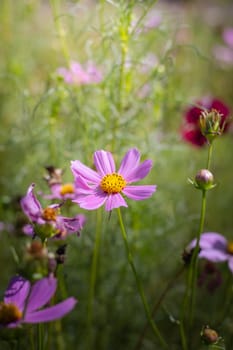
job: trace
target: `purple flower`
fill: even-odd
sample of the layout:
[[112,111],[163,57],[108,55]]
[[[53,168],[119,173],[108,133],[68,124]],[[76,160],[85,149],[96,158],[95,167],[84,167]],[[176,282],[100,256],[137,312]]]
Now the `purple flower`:
[[59,68],[58,68],[57,72],[59,76],[63,77],[64,81],[68,84],[75,85],[83,85],[101,82],[103,78],[101,73],[100,71],[93,63],[89,62],[86,65],[86,67],[81,67],[83,66],[79,63],[74,61],[71,61],[70,66],[68,69],[63,67]]
[[227,27],[229,28],[225,28],[222,35],[223,37],[223,39],[225,43],[229,47],[233,49],[233,27]]
[[[229,115],[230,111],[227,105],[219,99],[209,97],[205,97],[195,103],[198,106],[193,106],[189,108],[185,111],[184,118],[184,123],[181,129],[181,134],[183,139],[188,142],[198,147],[204,147],[207,143],[207,139],[203,135],[201,131],[200,124],[200,119],[201,113],[205,110],[210,111],[214,109],[219,112],[222,116],[221,115],[221,120],[220,127],[223,127],[224,123],[226,122]],[[224,132],[228,130],[229,123],[225,123]]]
[[146,160],[140,164],[140,154],[137,149],[133,148],[127,152],[122,161],[117,173],[115,169],[115,163],[111,153],[103,150],[99,150],[94,153],[94,162],[97,172],[89,168],[77,160],[71,162],[71,169],[75,178],[76,183],[78,187],[77,198],[73,201],[79,204],[81,208],[92,210],[102,206],[105,202],[105,207],[106,211],[110,211],[121,206],[127,207],[125,200],[122,195],[122,194],[134,200],[142,200],[150,197],[156,189],[156,185],[150,185],[132,186],[131,183],[138,181],[147,176],[152,166],[152,160]]
[[69,234],[75,233],[80,231],[85,223],[85,215],[80,214],[72,218],[70,218],[59,215],[59,209],[62,204],[54,204],[47,207],[43,209],[40,203],[36,197],[33,191],[35,184],[29,186],[26,196],[21,199],[21,207],[25,214],[32,223],[33,225],[26,225],[24,229],[24,233],[29,235],[33,235],[36,233],[34,229],[34,225],[40,226],[51,229],[51,237],[61,238],[65,238]]
[[[218,233],[214,232],[209,232],[201,234],[200,243],[199,241],[200,249],[199,258],[204,258],[210,261],[215,262],[222,262],[227,261],[230,269],[233,273],[233,242],[228,242],[224,236]],[[196,239],[189,244],[188,249],[191,250],[195,247],[196,243]]]
[[74,297],[70,297],[59,303],[58,304],[41,309],[44,306],[49,303],[56,291],[57,285],[57,279],[53,277],[46,277],[36,282],[31,286],[29,281],[20,276],[16,276],[11,279],[4,296],[4,301],[0,303],[0,326],[11,327],[15,327],[24,323],[37,323],[53,321],[64,316],[73,309],[77,301]]
[[52,200],[55,199],[65,200],[68,199],[73,199],[75,198],[77,189],[73,183],[67,183],[61,184],[63,183],[59,183],[51,185],[50,186],[51,194],[42,194],[43,198]]

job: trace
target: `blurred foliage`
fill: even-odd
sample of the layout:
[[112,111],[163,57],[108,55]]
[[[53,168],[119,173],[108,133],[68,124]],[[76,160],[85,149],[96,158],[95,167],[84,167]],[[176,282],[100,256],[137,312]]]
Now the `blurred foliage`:
[[[167,283],[181,266],[181,255],[184,247],[195,235],[198,227],[200,207],[200,193],[187,183],[187,177],[193,178],[199,169],[205,167],[207,155],[206,149],[197,149],[181,141],[180,132],[184,110],[199,98],[206,95],[217,96],[232,108],[233,95],[232,72],[233,66],[222,65],[213,58],[213,48],[222,41],[221,35],[224,28],[232,25],[232,6],[230,1],[188,1],[184,2],[154,1],[72,1],[2,0],[0,6],[0,17],[2,28],[0,35],[2,50],[0,58],[0,114],[1,120],[0,141],[0,184],[1,188],[0,211],[0,221],[15,225],[14,233],[2,231],[0,248],[2,269],[1,278],[2,294],[9,278],[18,268],[18,263],[14,256],[20,256],[27,240],[21,233],[20,228],[24,219],[18,205],[18,199],[32,182],[37,183],[38,190],[48,191],[43,178],[45,166],[52,165],[65,169],[64,178],[71,181],[70,160],[78,159],[92,167],[92,154],[97,149],[105,149],[113,152],[118,165],[125,151],[136,146],[142,154],[142,158],[152,158],[154,166],[146,181],[157,184],[158,190],[151,200],[140,202],[131,201],[123,213],[131,247],[151,305],[157,300]],[[136,291],[135,283],[128,266],[116,216],[113,212],[109,221],[107,213],[103,215],[103,228],[94,307],[93,333],[95,337],[95,350],[133,349],[145,322],[144,312]],[[63,271],[69,294],[78,298],[80,304],[63,321],[66,349],[84,349],[87,342],[85,334],[87,298],[94,241],[96,212],[86,212],[87,224],[80,238],[70,237],[68,243],[68,257]],[[233,197],[232,178],[232,129],[228,134],[217,140],[214,146],[212,169],[218,185],[208,196],[205,231],[218,231],[231,239],[233,222],[231,213]],[[230,277],[226,266],[221,266],[225,282],[215,294],[210,296],[203,288],[199,291],[193,349],[201,349],[199,334],[204,324],[218,327],[225,340],[228,350],[232,345],[232,321],[229,314],[222,320],[223,308],[222,304]],[[163,334],[175,345],[170,350],[181,349],[177,322],[186,280],[184,276],[179,278],[156,315],[156,321]],[[68,67],[70,59],[83,63],[91,60],[102,70],[104,78],[100,84],[78,86],[68,85],[57,76],[56,72],[59,67]],[[149,15],[161,17],[161,21],[158,26],[147,30],[143,29]],[[153,335],[148,331],[142,347],[146,350],[155,349]],[[70,216],[81,211],[76,205],[69,209]]]

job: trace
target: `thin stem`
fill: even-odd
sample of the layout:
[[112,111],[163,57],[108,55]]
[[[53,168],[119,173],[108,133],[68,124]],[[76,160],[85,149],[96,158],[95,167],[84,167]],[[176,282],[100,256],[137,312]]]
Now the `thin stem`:
[[213,144],[213,143],[212,141],[209,145],[208,150],[207,164],[207,168],[208,170],[210,169],[210,165],[212,156]]
[[206,208],[206,190],[202,190],[202,199],[201,212],[199,226],[196,245],[194,249],[192,258],[191,263],[191,269],[193,273],[192,275],[191,296],[191,300],[190,321],[190,326],[192,325],[194,313],[195,300],[196,296],[196,287],[197,279],[198,261],[198,257],[200,246],[200,244],[199,246],[201,234],[203,231],[205,218]]
[[62,25],[61,18],[60,19],[61,14],[59,14],[59,4],[60,0],[50,0],[51,7],[53,15],[53,17],[57,33],[59,37],[61,45],[61,47],[64,57],[66,60],[69,65],[69,53],[66,41],[66,34],[64,29]]
[[131,254],[128,242],[126,231],[124,226],[120,208],[117,208],[118,216],[121,229],[121,231],[124,243],[128,261],[130,265],[133,272],[135,278],[138,291],[141,298],[148,321],[155,335],[158,339],[161,345],[164,349],[168,349],[168,345],[160,333],[156,325],[151,316],[148,304],[147,303],[142,285],[136,270],[133,260],[132,254]]
[[[176,273],[173,277],[167,284],[165,288],[157,302],[154,305],[151,314],[154,317],[163,300],[178,278],[183,272],[185,268],[185,266],[182,266]],[[135,350],[139,350],[141,347],[143,343],[144,338],[149,325],[149,323],[147,322],[144,327],[141,333],[136,345]]]
[[37,335],[38,343],[38,350],[43,350],[43,324],[41,323],[40,322],[37,326],[37,331],[38,337]]
[[101,239],[101,234],[102,226],[101,228],[102,218],[102,213],[101,209],[97,211],[97,217],[96,230],[95,237],[94,250],[92,260],[91,272],[90,281],[90,285],[88,298],[87,313],[87,328],[88,340],[87,345],[89,350],[90,349],[92,348],[92,340],[91,331],[93,315],[93,308],[95,292],[96,279],[97,275],[97,266],[98,262],[100,245]]

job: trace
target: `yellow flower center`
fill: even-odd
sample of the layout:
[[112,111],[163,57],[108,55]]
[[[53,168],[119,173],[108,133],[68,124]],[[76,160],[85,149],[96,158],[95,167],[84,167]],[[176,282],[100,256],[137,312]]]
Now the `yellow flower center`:
[[44,209],[42,214],[42,218],[47,221],[56,221],[57,210],[54,208],[52,208],[48,207]]
[[227,245],[227,251],[228,253],[233,255],[233,241],[229,241]]
[[109,194],[112,194],[121,192],[123,190],[127,183],[124,178],[120,175],[116,173],[111,173],[113,174],[108,174],[103,177],[100,184],[101,189],[105,192]]
[[62,185],[60,189],[60,194],[63,196],[67,194],[73,194],[74,192],[74,187],[72,183],[69,183]]
[[21,319],[22,317],[22,313],[15,304],[12,303],[6,304],[4,302],[0,302],[0,324],[6,325],[10,323],[15,322]]

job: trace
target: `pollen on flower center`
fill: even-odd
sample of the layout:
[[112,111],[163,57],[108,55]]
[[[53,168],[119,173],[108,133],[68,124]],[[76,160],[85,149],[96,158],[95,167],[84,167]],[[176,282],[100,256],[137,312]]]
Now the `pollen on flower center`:
[[227,251],[228,253],[233,255],[233,241],[229,241],[227,245]]
[[69,183],[62,185],[60,189],[60,194],[63,196],[67,194],[73,194],[74,192],[74,187],[72,183]]
[[0,302],[0,324],[6,325],[10,323],[15,322],[21,319],[22,317],[22,313],[15,304],[12,303],[6,304],[4,302]]
[[47,221],[56,221],[56,218],[57,212],[55,208],[53,208],[48,207],[44,209],[42,214],[42,218]]
[[100,184],[101,189],[105,192],[109,194],[112,194],[121,192],[123,190],[127,183],[124,178],[120,175],[116,173],[111,173],[113,174],[108,174],[103,177]]

